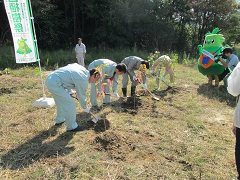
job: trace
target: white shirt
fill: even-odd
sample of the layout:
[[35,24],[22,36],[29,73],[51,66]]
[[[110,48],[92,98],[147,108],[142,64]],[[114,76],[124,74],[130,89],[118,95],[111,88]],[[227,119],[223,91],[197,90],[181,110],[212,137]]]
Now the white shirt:
[[[234,96],[238,96],[240,93],[240,63],[238,63],[237,66],[236,66],[231,74],[228,79],[228,85],[227,89],[230,94]],[[235,111],[234,120],[234,125],[238,128],[240,128],[240,102],[239,100]]]
[[75,51],[77,54],[82,54],[86,53],[86,47],[82,42],[79,46],[79,44],[76,44]]

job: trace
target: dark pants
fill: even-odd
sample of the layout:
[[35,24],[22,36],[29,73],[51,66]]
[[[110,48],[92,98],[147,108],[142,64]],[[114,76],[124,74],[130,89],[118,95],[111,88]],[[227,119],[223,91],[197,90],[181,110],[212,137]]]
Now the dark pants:
[[237,168],[238,176],[238,180],[240,180],[240,128],[236,128],[236,139],[235,154],[235,159]]
[[230,72],[228,68],[226,68],[224,72],[222,74],[218,75],[219,79],[219,82],[223,80],[226,75]]

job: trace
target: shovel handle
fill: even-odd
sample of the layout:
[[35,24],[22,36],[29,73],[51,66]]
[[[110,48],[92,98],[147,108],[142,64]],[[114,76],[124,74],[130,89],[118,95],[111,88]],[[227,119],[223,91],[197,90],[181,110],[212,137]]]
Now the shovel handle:
[[168,84],[163,80],[161,81],[165,82],[163,83],[169,87],[172,87]]

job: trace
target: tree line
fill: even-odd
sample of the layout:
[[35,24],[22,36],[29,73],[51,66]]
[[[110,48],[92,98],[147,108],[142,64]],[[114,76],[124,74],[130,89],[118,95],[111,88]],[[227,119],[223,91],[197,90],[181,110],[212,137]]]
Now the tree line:
[[[240,19],[239,6],[235,0],[140,0],[46,0],[31,0],[35,26],[38,42],[39,49],[55,50],[62,49],[71,49],[75,46],[77,37],[82,38],[87,47],[94,47],[102,49],[109,48],[117,49],[120,48],[130,48],[135,47],[142,50],[152,51],[156,50],[168,52],[185,52],[192,55],[197,54],[197,45],[202,43],[206,32],[211,31],[216,27],[219,27],[220,33],[224,34],[228,44],[240,42]],[[8,21],[4,7],[4,1],[0,0],[0,44],[8,43],[12,41],[11,33]]]

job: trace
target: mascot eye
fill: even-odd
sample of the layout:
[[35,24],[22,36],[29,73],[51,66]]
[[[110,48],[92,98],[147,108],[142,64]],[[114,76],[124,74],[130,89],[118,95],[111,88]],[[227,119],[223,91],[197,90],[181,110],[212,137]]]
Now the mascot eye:
[[212,38],[212,45],[215,41],[214,38],[213,40]]

